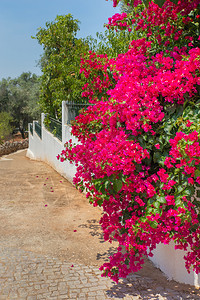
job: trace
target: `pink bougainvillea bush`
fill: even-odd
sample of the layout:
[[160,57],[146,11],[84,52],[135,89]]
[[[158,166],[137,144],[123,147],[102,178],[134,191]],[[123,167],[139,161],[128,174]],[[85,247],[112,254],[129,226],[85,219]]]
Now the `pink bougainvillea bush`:
[[117,282],[120,277],[126,277],[129,273],[138,271],[142,268],[144,256],[152,256],[152,251],[158,243],[168,244],[171,240],[175,242],[176,248],[186,250],[185,260],[187,271],[193,270],[200,273],[200,204],[198,187],[200,186],[200,54],[199,20],[200,1],[179,1],[177,5],[167,0],[162,7],[151,1],[147,7],[137,1],[126,1],[131,5],[136,6],[130,14],[116,15],[109,19],[108,27],[118,30],[138,30],[138,39],[131,42],[128,53],[120,54],[116,59],[108,59],[106,55],[99,55],[92,53],[82,59],[81,71],[89,81],[83,88],[83,97],[88,97],[93,105],[89,107],[77,117],[72,127],[72,134],[78,138],[79,144],[75,145],[68,141],[66,147],[58,157],[62,161],[67,159],[76,164],[78,170],[73,181],[80,190],[85,190],[90,202],[103,207],[103,215],[100,221],[104,234],[104,239],[110,241],[117,240],[119,244],[118,251],[101,268],[103,276],[109,276]]

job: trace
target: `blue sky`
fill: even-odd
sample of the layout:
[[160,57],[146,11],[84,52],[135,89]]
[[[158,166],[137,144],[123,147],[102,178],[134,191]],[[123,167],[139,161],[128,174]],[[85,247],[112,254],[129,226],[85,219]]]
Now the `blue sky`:
[[42,47],[38,44],[37,40],[31,39],[31,36],[35,36],[38,28],[41,27],[45,27],[45,23],[48,21],[53,21],[57,15],[62,15],[70,13],[81,22],[78,37],[85,37],[89,35],[95,36],[96,32],[100,32],[104,30],[103,24],[107,22],[108,18],[119,11],[119,8],[113,8],[111,0],[106,1],[104,0],[0,0],[0,39],[1,43],[0,50],[0,79],[9,77],[14,78],[19,76],[23,72],[31,72],[40,75],[40,69],[36,66],[42,52]]

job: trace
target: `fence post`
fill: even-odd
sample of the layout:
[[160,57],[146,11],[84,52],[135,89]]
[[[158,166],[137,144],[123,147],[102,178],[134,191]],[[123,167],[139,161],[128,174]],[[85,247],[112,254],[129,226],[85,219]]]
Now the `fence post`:
[[35,120],[33,122],[33,133],[35,130],[35,123],[39,123],[37,122],[39,121]]
[[44,122],[46,115],[45,113],[41,113],[41,125],[42,139],[45,135],[44,136],[44,131],[45,127]]
[[33,124],[32,123],[28,123],[28,133],[30,138],[30,134],[33,135],[33,126],[31,131],[31,127]]
[[42,128],[45,127],[44,124],[45,117],[45,113],[42,113],[41,116],[41,126]]
[[66,141],[66,134],[65,125],[67,124],[68,118],[68,114],[67,101],[62,101],[62,143],[64,144]]

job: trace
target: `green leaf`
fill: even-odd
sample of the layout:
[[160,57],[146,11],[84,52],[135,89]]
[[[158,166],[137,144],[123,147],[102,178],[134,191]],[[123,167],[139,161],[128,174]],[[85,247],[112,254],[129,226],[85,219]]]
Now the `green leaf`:
[[148,143],[154,145],[155,144],[155,140],[151,135],[148,139]]
[[177,108],[176,118],[177,116],[177,118],[183,114],[183,105],[179,105]]
[[154,203],[155,199],[154,198],[150,198],[148,201],[148,205],[149,203],[150,205]]
[[151,223],[150,221],[150,226],[153,228],[157,228],[158,224],[156,221],[152,221]]
[[107,189],[108,190],[110,186],[110,181],[106,181],[105,184],[105,189]]
[[154,204],[155,208],[159,208],[160,206],[160,202],[158,201],[157,200]]
[[103,183],[101,186],[100,184],[99,191],[103,194],[105,194],[105,185]]
[[122,186],[122,181],[118,179],[114,179],[116,180],[113,180],[113,188],[116,193],[117,193],[121,190]]
[[179,196],[176,200],[175,198],[175,205],[177,206],[181,206],[182,202],[180,197]]
[[159,161],[161,157],[161,153],[159,152],[154,152],[153,159],[154,163],[159,162]]
[[200,170],[196,169],[195,172],[195,178],[199,177],[200,175]]
[[144,164],[146,164],[148,166],[152,165],[151,164],[152,158],[150,155],[150,158],[147,158],[147,157],[143,160]]
[[103,203],[103,199],[99,199],[97,202],[97,204],[101,207]]
[[148,220],[144,217],[141,217],[140,220],[140,221],[144,223]]
[[166,203],[166,200],[164,196],[160,196],[156,198],[158,199],[156,200],[160,203],[164,203],[162,204]]
[[177,188],[177,193],[179,194],[186,188],[183,186],[179,185]]
[[171,131],[174,125],[173,123],[171,124],[172,123],[167,123],[165,127],[164,126],[164,131],[169,134]]
[[186,187],[188,188],[184,190],[184,194],[187,196],[192,196],[194,194],[195,190],[196,189],[192,186],[188,187]]
[[148,215],[152,212],[153,208],[151,207],[147,207],[145,212],[146,214],[147,215]]

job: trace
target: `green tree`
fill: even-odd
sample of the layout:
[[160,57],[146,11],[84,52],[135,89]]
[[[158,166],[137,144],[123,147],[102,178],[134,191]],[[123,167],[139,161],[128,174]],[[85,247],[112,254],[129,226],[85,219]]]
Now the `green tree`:
[[2,81],[0,83],[0,112],[8,111],[9,109],[9,97],[8,84],[8,80],[4,79],[2,79]]
[[59,118],[61,117],[61,103],[63,100],[72,101],[79,101],[80,103],[81,97],[82,87],[84,83],[82,76],[80,73],[80,63],[81,57],[89,48],[86,42],[82,39],[77,39],[76,35],[79,29],[79,21],[73,18],[71,14],[67,14],[69,15],[57,16],[54,22],[47,22],[45,28],[39,28],[35,38],[38,40],[39,44],[43,46],[44,53],[40,61],[41,71],[42,69],[40,102],[42,110],[54,117]]
[[12,132],[12,128],[11,123],[13,119],[12,119],[11,115],[7,112],[0,112],[0,145],[6,137]]
[[24,132],[28,127],[28,123],[34,119],[38,119],[40,112],[38,103],[39,99],[39,86],[40,84],[39,77],[29,72],[24,72],[17,78],[13,79],[9,78],[7,79],[3,79],[0,83],[0,112],[8,112],[12,117],[12,122],[13,126],[19,128],[23,138],[24,138]]
[[39,110],[39,106],[37,103],[39,100],[39,79],[35,74],[31,75],[31,73],[23,73],[17,78],[9,81],[10,99],[10,104],[11,114],[14,120],[15,126],[19,128],[23,138],[24,138],[24,132],[27,128],[30,121],[31,123],[33,119],[38,119],[40,111]]
[[107,54],[109,58],[117,57],[119,54],[127,52],[129,47],[130,42],[136,38],[136,33],[133,31],[129,32],[128,30],[118,31],[116,31],[112,29],[106,29],[104,33],[97,33],[97,36],[100,41],[99,42],[97,46],[96,52],[102,54]]

